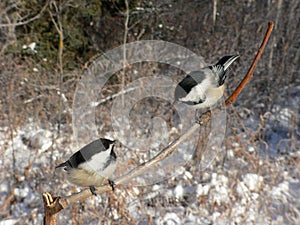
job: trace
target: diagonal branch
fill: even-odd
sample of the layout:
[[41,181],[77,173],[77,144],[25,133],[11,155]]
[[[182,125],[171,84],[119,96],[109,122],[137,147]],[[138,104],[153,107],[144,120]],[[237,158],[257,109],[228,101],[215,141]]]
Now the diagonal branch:
[[[126,174],[120,177],[115,180],[117,187],[138,176],[144,172],[150,167],[161,161],[167,157],[174,152],[178,145],[191,136],[200,126],[205,125],[211,120],[212,114],[219,112],[220,109],[217,108],[212,111],[208,111],[202,114],[199,119],[200,123],[195,123],[188,131],[173,142],[162,150],[153,158],[146,162],[141,164]],[[89,189],[86,189],[82,191],[71,195],[66,197],[53,197],[54,200],[49,205],[49,200],[45,204],[45,221],[51,221],[51,217],[56,215],[60,211],[65,208],[66,208],[71,204],[84,199],[92,195]],[[260,58],[264,50],[273,28],[274,24],[273,22],[269,22],[269,26],[261,46],[258,51],[256,56],[248,72],[243,80],[236,89],[230,97],[226,100],[225,105],[226,107],[234,102],[247,83],[249,82],[252,76],[258,61]],[[98,188],[96,192],[98,194],[106,192],[112,190],[110,185],[106,184]],[[49,193],[44,193],[44,196],[52,197]],[[45,225],[51,223],[45,222]],[[44,198],[44,202],[48,199]]]
[[246,85],[251,79],[253,75],[254,71],[261,56],[266,46],[272,32],[274,25],[274,24],[271,20],[268,25],[268,28],[262,43],[252,63],[252,64],[243,80],[241,82],[236,89],[229,98],[225,101],[225,105],[226,107],[234,102]]

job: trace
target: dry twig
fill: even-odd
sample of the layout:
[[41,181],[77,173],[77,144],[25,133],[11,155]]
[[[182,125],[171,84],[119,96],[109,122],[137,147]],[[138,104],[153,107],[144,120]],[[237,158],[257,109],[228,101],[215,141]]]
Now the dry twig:
[[[122,77],[122,81],[121,85],[122,93],[125,89],[125,69],[127,65],[126,48],[127,39],[128,33],[129,13],[129,7],[128,2],[129,1],[125,0],[126,11],[125,16],[126,14],[125,20],[124,29],[123,46],[123,66]],[[125,96],[123,93],[121,97],[122,99],[122,107],[124,107],[124,100]]]
[[266,46],[269,39],[274,26],[274,22],[270,21],[268,27],[268,29],[266,33],[262,43],[252,63],[252,64],[243,80],[241,82],[236,89],[229,98],[225,101],[225,105],[226,107],[235,101],[238,96],[252,77],[255,69],[260,58]]
[[[20,26],[28,24],[33,21],[38,19],[42,16],[44,12],[47,8],[49,3],[49,0],[48,0],[42,8],[38,14],[33,17],[23,21],[15,23],[8,23],[6,24],[0,23],[0,28],[5,27],[11,27]],[[6,10],[6,11],[10,11],[8,10],[10,9]]]
[[[64,40],[63,29],[60,16],[59,17],[60,13],[59,10],[55,2],[51,2],[53,3],[51,4],[55,10],[56,18],[57,16],[57,21],[55,20],[53,15],[51,11],[49,9],[48,11],[50,15],[52,21],[59,35],[59,36],[58,58],[59,76],[59,92],[58,94],[62,97],[62,93],[63,73],[63,59],[62,54],[63,56],[63,48]],[[60,129],[62,114],[62,98],[59,99],[59,107],[58,132],[58,136],[60,133]]]

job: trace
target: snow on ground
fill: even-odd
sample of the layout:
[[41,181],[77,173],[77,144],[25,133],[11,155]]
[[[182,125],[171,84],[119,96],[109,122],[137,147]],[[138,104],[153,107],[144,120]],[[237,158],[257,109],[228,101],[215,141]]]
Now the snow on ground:
[[[221,147],[226,157],[217,157],[215,162],[203,171],[199,171],[187,168],[179,175],[145,187],[129,187],[118,190],[109,197],[105,195],[94,197],[81,204],[82,209],[77,209],[77,217],[85,224],[98,224],[104,221],[110,221],[114,224],[120,223],[123,218],[118,207],[103,212],[115,194],[118,203],[123,198],[124,210],[128,212],[127,219],[145,224],[214,224],[300,224],[300,166],[299,129],[290,126],[293,112],[286,108],[281,108],[276,116],[269,114],[265,141],[269,144],[271,155],[265,150],[262,155],[259,142],[249,142],[249,133],[239,134],[240,141],[236,142],[234,136],[228,138],[224,141],[230,143],[231,148]],[[72,185],[63,181],[64,175],[54,170],[54,166],[67,158],[73,153],[71,135],[59,138],[55,128],[42,128],[30,120],[25,127],[20,127],[13,131],[12,139],[9,128],[1,128],[0,139],[2,156],[0,160],[1,169],[0,188],[1,215],[0,225],[21,224],[41,224],[43,217],[43,206],[41,194],[47,190],[61,195],[67,195],[81,188],[72,189]],[[73,208],[64,210],[60,217],[60,224],[71,224]],[[282,151],[282,140],[294,142],[286,150]],[[293,140],[288,140],[288,132],[295,131]],[[248,117],[248,121],[255,120],[254,117]]]

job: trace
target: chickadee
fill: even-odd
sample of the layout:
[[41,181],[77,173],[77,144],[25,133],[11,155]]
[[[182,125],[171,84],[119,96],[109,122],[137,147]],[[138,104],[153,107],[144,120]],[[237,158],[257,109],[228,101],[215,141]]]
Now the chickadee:
[[108,179],[112,175],[116,168],[116,161],[117,157],[114,151],[115,141],[107,139],[101,138],[94,141],[85,146],[75,153],[65,162],[55,167],[58,168],[63,167],[67,172],[67,177],[70,182],[76,185],[84,187],[89,187],[92,193],[92,194],[96,195],[95,191],[97,187],[101,186],[101,185],[106,178],[114,191],[114,182]]
[[240,55],[234,55],[232,56],[225,56],[222,58],[214,65],[203,68],[198,71],[193,71],[188,74],[177,86],[175,90],[175,101],[179,101],[191,106],[196,109],[200,109],[213,106],[223,95],[225,87],[224,83],[226,78],[226,73],[228,68]]

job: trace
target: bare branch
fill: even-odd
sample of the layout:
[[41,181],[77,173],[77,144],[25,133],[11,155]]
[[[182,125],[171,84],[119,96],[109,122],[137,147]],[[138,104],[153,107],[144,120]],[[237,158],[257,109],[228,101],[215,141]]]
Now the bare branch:
[[[121,185],[145,172],[148,168],[153,166],[167,157],[173,152],[175,151],[179,144],[191,136],[200,126],[204,126],[209,123],[211,119],[213,114],[218,113],[220,109],[217,108],[212,111],[208,111],[202,114],[199,119],[200,123],[195,123],[189,130],[173,142],[162,150],[154,157],[148,161],[141,164],[126,174],[120,177],[115,180],[116,188]],[[82,191],[71,195],[66,197],[53,197],[48,193],[44,193],[42,196],[49,196],[46,198],[44,197],[45,213],[45,221],[51,221],[51,217],[57,214],[61,210],[68,207],[71,204],[75,202],[80,201],[88,197],[93,196],[89,189],[86,189]],[[262,44],[247,74],[242,82],[234,92],[226,101],[225,107],[227,106],[235,101],[240,92],[243,90],[246,84],[252,76],[256,65],[261,55],[265,48],[268,39],[272,31],[274,23],[270,21],[269,27]],[[108,184],[97,188],[96,193],[98,194],[106,192],[112,190],[111,186]],[[54,199],[50,202],[49,199]],[[53,224],[49,223],[44,223],[47,224]]]
[[107,98],[102,99],[99,101],[95,103],[94,107],[96,107],[102,104],[115,98],[121,95],[123,95],[131,92],[136,90],[137,89],[139,88],[133,87],[131,88],[129,88],[120,92],[106,97]]
[[262,43],[259,49],[246,75],[236,89],[229,98],[225,101],[225,105],[226,107],[234,102],[238,96],[244,88],[249,81],[250,81],[252,77],[257,64],[266,46],[272,32],[274,25],[274,24],[271,20],[268,25],[268,28]]
[[[125,88],[125,69],[127,65],[126,48],[127,39],[128,33],[129,27],[128,29],[129,17],[129,9],[128,0],[125,0],[126,9],[125,16],[126,14],[124,28],[123,46],[123,66],[122,77],[122,81],[121,88],[123,92]],[[122,97],[122,107],[124,107],[124,94],[120,97]]]
[[[63,33],[63,29],[60,16],[59,15],[59,10],[55,2],[52,2],[52,4],[55,9],[57,19],[57,23],[51,11],[49,9],[48,11],[50,15],[52,21],[59,35],[59,39],[58,58],[59,76],[59,88],[60,96],[62,93],[63,73],[63,57],[62,59],[63,51],[64,37]],[[59,106],[59,116],[58,123],[59,121],[58,128],[58,134],[60,134],[60,126],[62,114],[62,100],[60,97]]]
[[49,0],[48,0],[39,13],[33,17],[27,20],[20,22],[14,23],[4,24],[0,24],[0,28],[3,27],[12,27],[24,25],[29,23],[40,18],[48,6],[49,2]]
[[52,195],[50,193],[46,192],[47,193],[43,193],[43,196],[44,208],[48,210],[45,210],[44,225],[55,225],[56,223],[57,218],[57,214],[62,208],[60,204],[57,204],[59,199],[59,197],[52,197]]
[[217,11],[217,0],[213,0],[213,23],[215,26]]

